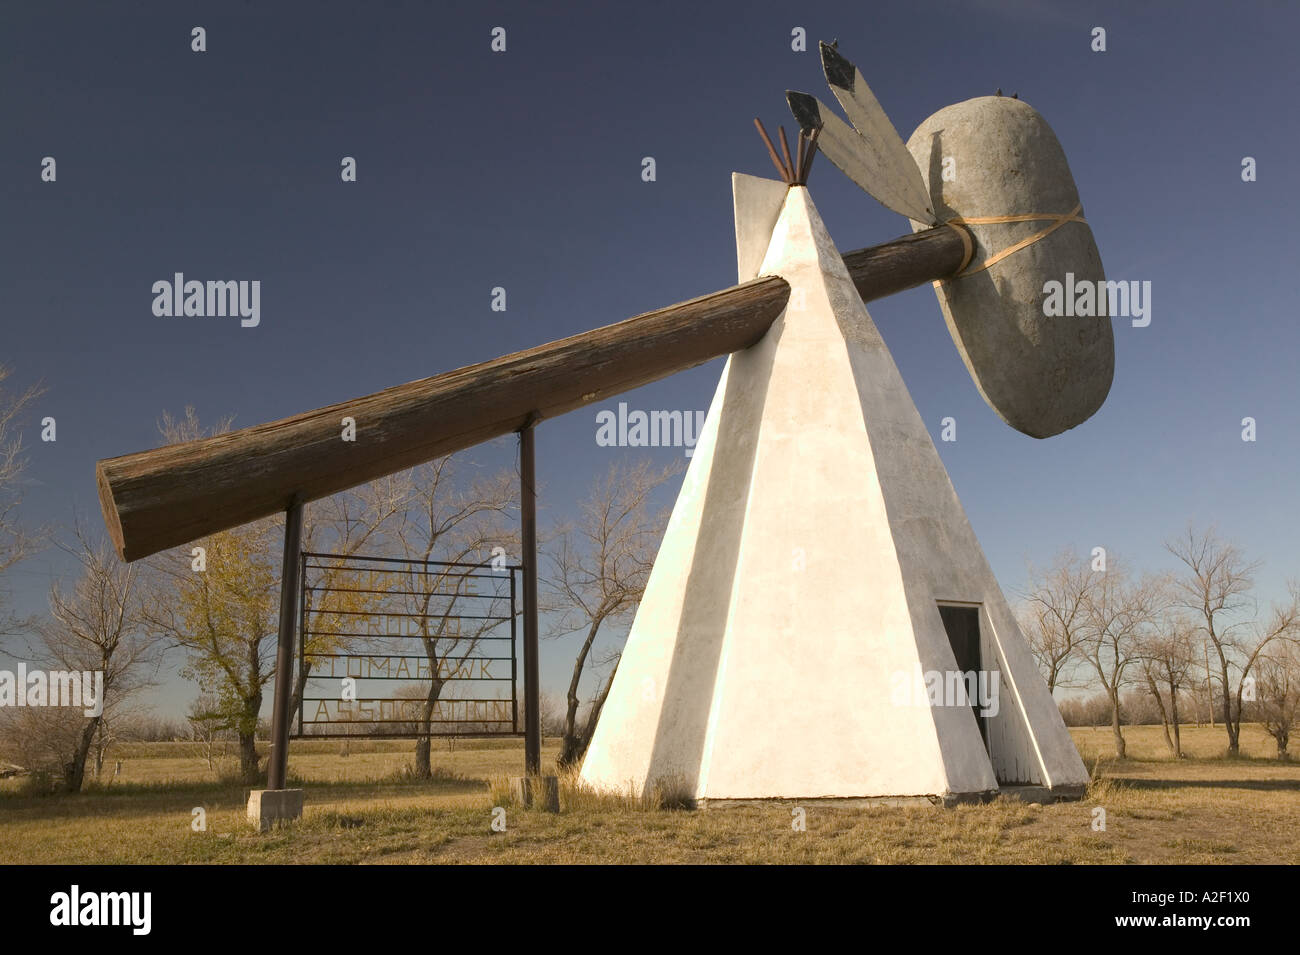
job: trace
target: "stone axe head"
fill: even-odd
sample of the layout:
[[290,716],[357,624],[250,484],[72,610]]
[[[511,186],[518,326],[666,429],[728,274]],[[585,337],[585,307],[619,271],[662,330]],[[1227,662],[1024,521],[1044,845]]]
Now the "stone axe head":
[[[818,148],[856,183],[888,207],[912,218],[914,231],[951,223],[971,244],[961,268],[933,283],[949,330],[966,367],[985,401],[1012,427],[1038,439],[1055,435],[1086,421],[1104,402],[1113,379],[1114,351],[1101,260],[1061,146],[1045,120],[1023,100],[1001,96],[979,97],[942,109],[922,123],[904,146],[857,69],[833,48],[822,43],[823,64],[830,87],[853,122],[853,128],[808,94],[788,93],[791,109],[803,129],[820,128]],[[1096,289],[1090,314],[1049,316],[1045,307],[1052,282]]]

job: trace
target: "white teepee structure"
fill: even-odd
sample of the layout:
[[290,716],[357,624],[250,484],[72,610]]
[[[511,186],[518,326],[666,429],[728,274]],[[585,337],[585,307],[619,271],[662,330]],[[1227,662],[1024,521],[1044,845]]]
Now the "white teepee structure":
[[[926,428],[805,188],[736,174],[733,178],[740,280],[777,273],[792,285],[790,304],[760,343],[728,359],[580,775],[591,786],[641,794],[660,784],[685,789],[699,801],[926,797],[951,802],[1021,785],[1046,790],[1036,798],[1079,794],[1088,776],[977,541]],[[942,692],[975,670],[991,674],[996,697],[984,700],[980,718],[967,699]]]

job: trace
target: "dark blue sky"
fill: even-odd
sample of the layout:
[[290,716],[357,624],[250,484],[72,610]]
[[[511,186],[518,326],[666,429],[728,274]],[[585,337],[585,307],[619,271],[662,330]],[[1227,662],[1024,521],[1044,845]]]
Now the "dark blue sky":
[[[234,413],[237,427],[259,423],[565,336],[731,284],[735,276],[729,173],[773,174],[751,120],[791,125],[782,92],[799,88],[829,101],[815,41],[834,38],[867,78],[904,138],[932,111],[973,96],[1016,91],[1050,122],[1064,146],[1109,277],[1152,282],[1152,324],[1141,330],[1116,320],[1116,380],[1106,407],[1078,430],[1041,442],[1011,431],[984,405],[956,355],[928,286],[870,307],[935,438],[945,415],[958,420],[958,441],[937,445],[1003,588],[1022,585],[1026,560],[1046,560],[1064,545],[1103,546],[1153,570],[1171,565],[1160,544],[1191,521],[1213,523],[1264,563],[1259,594],[1271,599],[1300,568],[1296,555],[1297,379],[1297,126],[1296,5],[1287,3],[854,3],[814,4],[322,4],[146,3],[109,15],[101,4],[7,3],[0,12],[0,358],[22,383],[41,379],[49,389],[35,415],[58,418],[58,442],[42,445],[33,420],[27,513],[33,521],[100,523],[92,475],[95,460],[156,445],[158,415],[194,404],[205,420]],[[586,486],[622,451],[595,445],[595,408],[546,423],[538,432],[544,520],[569,517]],[[261,280],[261,323],[153,316],[151,284],[180,270],[190,278]],[[822,158],[809,189],[839,247],[846,252],[908,232],[908,224],[867,197]],[[706,409],[722,360],[622,397],[635,409]],[[38,610],[60,559],[45,554],[10,577],[20,609]],[[572,656],[550,643],[543,672],[553,690]],[[506,441],[478,456],[489,464],[514,459]],[[341,157],[357,157],[358,182],[340,182]],[[57,183],[39,181],[41,157],[57,158]],[[190,29],[206,27],[208,52],[190,52]],[[794,26],[807,28],[810,52],[790,51]],[[1258,182],[1241,182],[1241,157],[1257,158]],[[1258,419],[1258,442],[1240,440],[1242,417]],[[1107,29],[1107,53],[1090,51],[1092,27]],[[508,311],[489,309],[492,287],[507,288]],[[507,52],[489,50],[492,27],[507,29]],[[656,157],[657,182],[641,181],[641,157]]]

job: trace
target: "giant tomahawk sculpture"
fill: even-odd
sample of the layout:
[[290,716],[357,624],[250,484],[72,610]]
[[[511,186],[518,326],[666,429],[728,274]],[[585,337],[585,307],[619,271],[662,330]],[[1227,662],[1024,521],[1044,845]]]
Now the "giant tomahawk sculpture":
[[[1108,318],[1045,319],[1043,282],[1073,273],[1078,281],[1103,279],[1100,260],[1059,142],[1040,116],[1018,98],[980,97],[938,111],[904,145],[855,67],[823,43],[825,76],[854,128],[806,94],[787,94],[801,129],[796,161],[781,135],[783,161],[763,134],[783,181],[733,175],[740,285],[576,336],[239,432],[99,461],[96,474],[105,520],[120,556],[129,561],[280,511],[289,511],[284,579],[271,789],[284,785],[296,532],[302,504],[516,430],[523,440],[525,601],[533,632],[525,643],[530,772],[536,772],[535,536],[532,525],[532,426],[538,422],[722,356],[728,360],[581,773],[590,785],[644,793],[671,780],[701,802],[777,798],[976,798],[1020,785],[1058,796],[1078,794],[1087,775],[981,551],[927,431],[863,303],[932,280],[953,340],[984,399],[1009,425],[1035,438],[1052,436],[1086,421],[1106,399],[1113,371],[1113,341]],[[841,256],[828,237],[804,185],[816,149],[873,196],[913,221],[914,235]],[[993,699],[938,701],[917,686],[933,674],[991,674]],[[339,421],[353,416],[364,439],[340,456]]]

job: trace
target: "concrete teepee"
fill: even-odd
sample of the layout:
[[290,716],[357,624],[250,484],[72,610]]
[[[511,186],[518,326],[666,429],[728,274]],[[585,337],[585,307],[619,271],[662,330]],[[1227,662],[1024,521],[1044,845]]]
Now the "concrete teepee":
[[[919,413],[804,187],[736,174],[733,180],[740,280],[777,273],[792,285],[790,304],[761,342],[727,361],[580,776],[592,787],[642,794],[662,785],[707,802],[765,799],[979,798],[1009,787],[1033,787],[1037,798],[1080,794],[1088,776],[984,556]],[[974,708],[965,688],[980,687]]]

